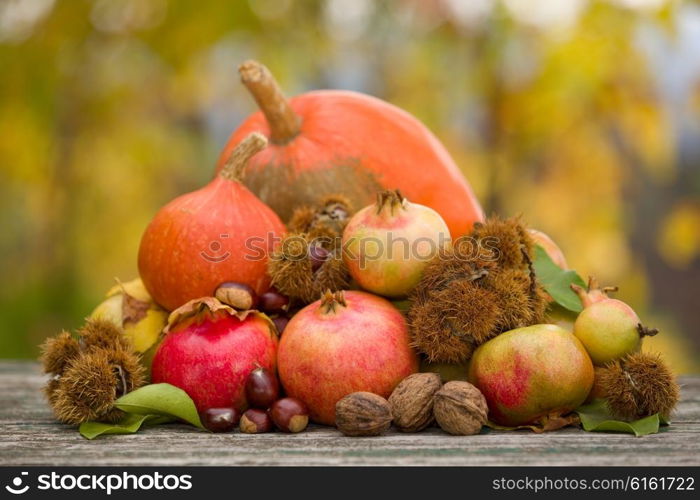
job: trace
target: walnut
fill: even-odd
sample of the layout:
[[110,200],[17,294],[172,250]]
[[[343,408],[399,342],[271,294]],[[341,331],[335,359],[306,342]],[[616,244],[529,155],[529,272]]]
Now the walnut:
[[434,403],[434,414],[438,424],[444,431],[456,435],[470,435],[479,433],[482,427],[487,422],[488,407],[483,394],[472,384],[462,381],[452,381],[447,383],[435,394]]
[[388,401],[382,397],[368,392],[356,392],[343,397],[336,405],[336,427],[344,434],[348,436],[378,436],[390,427],[392,419],[392,412]]
[[419,432],[433,423],[433,402],[435,393],[441,388],[442,382],[439,373],[417,373],[409,376],[399,383],[392,393],[388,400],[391,406],[394,417],[394,425],[403,432]]

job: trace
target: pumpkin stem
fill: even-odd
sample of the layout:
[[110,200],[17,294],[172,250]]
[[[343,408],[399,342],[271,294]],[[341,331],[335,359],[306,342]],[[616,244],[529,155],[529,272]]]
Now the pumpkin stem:
[[323,314],[328,314],[335,313],[339,308],[343,307],[347,307],[347,305],[343,291],[332,292],[329,288],[323,295],[321,299],[320,309]]
[[270,140],[276,144],[285,144],[293,139],[300,132],[301,124],[301,119],[292,109],[277,82],[267,67],[257,61],[249,60],[240,65],[238,69],[242,82],[252,94],[258,106],[263,113],[270,127]]
[[219,174],[223,178],[233,181],[240,182],[243,177],[244,170],[250,158],[267,146],[268,142],[264,135],[254,132],[249,135],[235,147]]
[[402,195],[398,189],[394,190],[386,190],[382,191],[377,194],[377,200],[376,204],[377,208],[376,212],[378,216],[383,210],[388,210],[391,215],[394,215],[396,210],[404,207],[405,198]]

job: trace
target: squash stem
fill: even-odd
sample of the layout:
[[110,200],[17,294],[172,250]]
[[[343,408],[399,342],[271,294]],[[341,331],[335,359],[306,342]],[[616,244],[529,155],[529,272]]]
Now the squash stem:
[[219,174],[223,178],[233,181],[240,182],[242,181],[245,168],[249,160],[257,153],[266,147],[268,143],[267,139],[261,133],[255,132],[249,135],[234,148]]
[[277,82],[267,67],[257,61],[249,60],[239,66],[239,72],[242,82],[251,93],[270,126],[271,134],[270,140],[275,144],[286,144],[299,134],[301,127],[301,119],[292,109]]

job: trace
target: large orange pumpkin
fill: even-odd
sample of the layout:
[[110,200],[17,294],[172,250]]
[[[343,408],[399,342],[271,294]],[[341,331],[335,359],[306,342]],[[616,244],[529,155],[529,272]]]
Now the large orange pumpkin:
[[248,166],[244,182],[254,193],[280,215],[283,220],[288,220],[294,208],[300,205],[316,203],[320,197],[332,193],[342,193],[349,197],[356,210],[370,204],[381,188],[398,189],[411,201],[434,208],[445,220],[454,238],[469,232],[474,222],[483,220],[483,212],[470,186],[442,144],[423,124],[410,114],[382,100],[356,92],[336,90],[321,90],[305,93],[287,100],[267,68],[252,60],[240,65],[239,71],[243,82],[252,94],[261,110],[249,116],[231,136],[218,161],[219,169],[238,142],[253,132],[260,132],[269,137],[271,145],[252,159]]

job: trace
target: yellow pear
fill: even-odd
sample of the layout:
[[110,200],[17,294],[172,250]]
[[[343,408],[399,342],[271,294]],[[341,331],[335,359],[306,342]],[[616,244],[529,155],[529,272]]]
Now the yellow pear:
[[106,299],[96,307],[90,315],[91,319],[101,318],[112,322],[123,329],[126,337],[130,339],[136,351],[143,354],[143,361],[146,366],[150,365],[149,353],[154,351],[153,347],[158,343],[161,333],[167,322],[168,312],[158,306],[149,295],[140,279],[136,279],[125,283],[120,282],[109,290],[106,295]]

